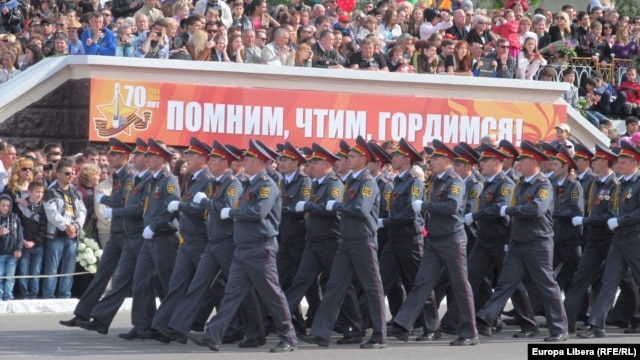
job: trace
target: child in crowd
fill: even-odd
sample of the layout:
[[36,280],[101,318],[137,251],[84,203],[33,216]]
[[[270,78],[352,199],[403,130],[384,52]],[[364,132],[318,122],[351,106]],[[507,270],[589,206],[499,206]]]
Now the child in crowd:
[[[23,233],[21,224],[18,215],[12,212],[12,200],[9,195],[4,193],[0,195],[0,279],[0,295],[3,301],[11,300],[14,298],[13,291],[15,281],[14,277],[18,261],[20,258],[23,245]],[[7,280],[2,277],[9,277]]]
[[[43,259],[43,243],[46,237],[47,221],[42,200],[45,189],[43,182],[33,181],[28,185],[28,193],[27,206],[18,204],[18,210],[20,212],[24,238],[23,243],[22,256],[19,262],[19,275],[37,276],[41,274]],[[40,279],[35,278],[31,279],[19,279],[18,285],[21,293],[25,298],[34,299],[38,297]]]

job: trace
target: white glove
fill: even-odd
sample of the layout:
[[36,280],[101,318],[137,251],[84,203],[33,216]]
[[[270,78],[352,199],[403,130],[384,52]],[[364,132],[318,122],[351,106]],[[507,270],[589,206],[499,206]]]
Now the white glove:
[[331,211],[333,210],[334,205],[336,201],[334,200],[329,200],[328,202],[327,200],[326,206],[326,210]]
[[505,253],[508,252],[509,246],[510,245],[506,244],[504,246],[504,251]]
[[176,230],[179,230],[179,220],[176,218],[174,218],[171,223],[172,227]]
[[207,199],[208,198],[206,194],[202,192],[197,192],[193,198],[192,201],[197,204],[200,204],[203,199]]
[[153,237],[154,233],[151,229],[150,226],[146,226],[142,234],[143,238],[147,239],[151,239]]
[[470,226],[474,221],[472,214],[473,213],[469,213],[465,214],[465,224],[468,226]]
[[509,207],[504,205],[502,207],[501,205],[500,211],[500,215],[503,217],[507,216],[506,215],[506,209]]
[[228,208],[225,208],[221,209],[220,215],[221,219],[227,219],[231,216],[229,215],[231,208],[226,207]]
[[610,230],[613,230],[619,226],[617,218],[610,218],[607,222],[608,226]]
[[112,214],[112,209],[110,208],[106,208],[102,210],[102,215],[104,219],[111,219],[113,217]]
[[303,212],[304,210],[304,206],[306,202],[304,201],[300,201],[296,203],[295,207],[295,211],[298,212]]
[[379,228],[383,228],[384,227],[383,220],[382,218],[378,218],[377,221],[378,230]]
[[422,206],[423,202],[422,200],[414,200],[412,203],[412,207],[415,212],[419,212],[422,210]]
[[579,226],[583,224],[583,217],[579,216],[577,216],[572,218],[572,224],[575,226]]
[[169,212],[173,212],[178,211],[179,203],[181,202],[173,200],[175,201],[172,201],[168,204],[167,209]]
[[96,202],[99,204],[101,203],[101,199],[106,195],[104,194],[100,193],[102,194],[97,194],[95,197]]

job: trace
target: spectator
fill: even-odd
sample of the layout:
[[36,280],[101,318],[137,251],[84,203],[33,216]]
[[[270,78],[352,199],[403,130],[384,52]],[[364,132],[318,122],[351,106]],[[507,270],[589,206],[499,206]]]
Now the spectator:
[[491,64],[494,70],[494,77],[511,79],[514,78],[516,70],[516,62],[514,58],[509,55],[509,40],[502,38],[495,43],[497,43],[495,51],[491,54],[486,57],[493,60]]
[[22,157],[24,158],[17,159],[11,166],[11,175],[3,192],[4,193],[10,196],[14,205],[14,211],[18,211],[18,205],[27,206],[27,201],[25,200],[29,195],[27,191],[29,185],[33,180],[33,170],[34,164],[31,159]]
[[[578,44],[575,49],[578,56],[581,57],[586,57],[593,58],[597,52],[595,45],[595,39],[591,37],[590,29],[591,21],[588,15],[585,11],[580,11],[577,16],[578,20],[578,26],[575,31],[575,37],[578,42]],[[594,61],[598,61],[594,59]]]
[[296,57],[294,65],[298,67],[312,67],[312,63],[313,53],[312,49],[309,45],[305,44],[301,44],[296,52]]
[[509,46],[509,55],[514,58],[516,58],[521,47],[520,42],[519,30],[520,22],[515,19],[515,13],[511,10],[507,10],[504,14],[504,18],[500,18],[497,22],[493,27],[492,31],[498,35],[503,39],[507,39]]
[[538,43],[537,46],[539,50],[551,44],[551,37],[547,30],[547,21],[545,15],[537,14],[533,16],[532,22],[533,26],[533,30],[536,35]]
[[625,122],[626,132],[620,136],[623,137],[629,137],[633,136],[637,131],[638,133],[638,124],[640,121],[637,117],[633,116],[629,116],[625,118]]
[[87,236],[97,240],[96,218],[94,208],[94,188],[99,184],[101,169],[96,163],[88,162],[83,164],[78,175],[78,184],[75,189],[81,194],[83,203],[86,210],[86,218],[83,229],[86,235]]
[[69,55],[68,50],[69,44],[67,40],[67,33],[63,32],[56,32],[54,35],[54,49],[51,55],[53,57],[61,56],[65,56]]
[[351,69],[375,71],[388,71],[387,63],[383,55],[374,52],[375,40],[367,38],[362,41],[360,52],[353,54],[349,62]]
[[278,28],[274,33],[274,41],[266,45],[262,50],[261,57],[262,55],[262,62],[271,65],[293,66],[295,58],[295,49],[288,47],[290,36],[289,32],[284,28]]
[[118,27],[117,32],[116,49],[115,56],[124,57],[134,57],[135,53],[134,49],[136,48],[136,39],[132,32],[131,26],[127,24],[123,24]]
[[230,62],[228,55],[227,57],[225,38],[223,35],[217,35],[214,39],[214,46],[211,52],[211,61],[222,62]]
[[562,75],[563,81],[570,84],[570,89],[565,92],[562,96],[563,100],[564,100],[572,107],[579,110],[578,99],[579,97],[578,92],[578,88],[574,85],[575,81],[575,74],[573,69],[568,68],[562,71]]
[[155,23],[157,20],[164,19],[164,15],[161,10],[156,8],[156,4],[157,0],[144,0],[144,4],[139,10],[135,12],[134,17],[141,15],[146,15],[149,23]]
[[[18,212],[23,228],[23,247],[19,264],[19,275],[24,276],[39,276],[42,270],[43,256],[43,244],[46,238],[47,222],[42,200],[45,189],[43,182],[34,180],[28,186],[28,197],[25,206],[18,204]],[[36,299],[40,290],[40,278],[21,278],[18,283],[21,295],[28,299]]]
[[407,31],[410,35],[416,38],[420,38],[420,27],[424,21],[424,11],[418,7],[415,7],[411,14],[412,14],[408,24]]
[[[261,63],[261,53],[262,49],[256,45],[256,41],[257,37],[255,31],[252,29],[245,29],[242,33],[242,44],[244,48],[245,54],[245,62],[254,64]],[[266,40],[266,35],[262,33],[263,38]]]
[[627,27],[621,27],[616,34],[615,42],[612,47],[612,51],[617,59],[629,59],[636,55],[640,54],[640,26],[634,27],[632,32],[631,39],[629,39],[629,32]]
[[541,66],[545,66],[547,64],[546,60],[542,57],[537,48],[537,40],[532,37],[525,39],[523,48],[518,55],[517,63],[516,78],[521,79],[532,80],[535,75]]
[[454,54],[446,59],[447,64],[446,72],[450,75],[454,75],[473,76],[472,70],[471,58],[471,54],[469,50],[469,45],[465,40],[461,40],[456,43],[454,50]]
[[0,295],[3,301],[12,300],[14,299],[13,291],[15,282],[14,278],[18,260],[22,257],[23,239],[23,229],[18,215],[12,211],[12,205],[11,198],[6,194],[0,194]]
[[47,237],[45,241],[44,274],[49,276],[43,280],[43,298],[54,298],[56,288],[58,288],[58,298],[70,298],[73,281],[73,276],[67,275],[60,277],[50,275],[69,274],[74,271],[77,248],[77,237],[84,224],[86,217],[86,210],[80,194],[71,183],[74,173],[74,164],[68,160],[61,160],[56,167],[57,182],[46,190],[44,200],[46,216],[48,221],[47,232]]
[[428,8],[424,13],[425,22],[420,26],[420,39],[424,40],[428,40],[432,35],[441,31],[442,30],[447,30],[453,26],[453,21],[442,21],[441,13],[439,10],[432,8]]
[[549,66],[543,68],[540,72],[538,80],[543,81],[556,81],[557,75],[557,73],[555,69]]
[[115,56],[115,48],[116,44],[114,35],[109,29],[103,26],[103,18],[102,14],[98,12],[90,13],[89,23],[90,25],[86,28],[82,34],[81,39],[84,46],[85,52],[88,55],[92,55]]
[[215,42],[213,41],[208,41],[208,35],[202,30],[197,30],[193,35],[192,33],[191,38],[185,47],[186,51],[190,56],[192,60],[199,61],[211,61],[211,56],[212,48]]
[[231,26],[237,26],[242,32],[246,29],[253,29],[253,25],[251,21],[244,13],[244,4],[241,0],[237,0],[233,2],[232,17],[232,21]]
[[549,33],[551,38],[551,42],[556,42],[556,41],[569,39],[573,34],[571,26],[571,22],[568,13],[561,11],[556,14],[555,20],[556,19],[555,25],[552,25],[549,29]]
[[368,36],[373,33],[378,38],[382,36],[378,27],[376,18],[372,16],[368,16],[364,21],[364,25],[362,29],[359,30],[356,36],[356,40],[360,43]]
[[141,3],[135,0],[114,0],[111,8],[112,14],[115,19],[121,18],[125,18],[130,17],[142,6]]
[[602,98],[601,94],[597,93],[596,90],[597,84],[595,80],[591,78],[587,78],[584,82],[584,87],[579,89],[579,96],[587,101],[589,108],[585,110],[587,120],[591,122],[594,126],[598,127],[602,121],[610,120],[603,114],[605,113],[600,112],[600,107],[604,108],[608,111],[608,106],[603,106],[600,104],[610,100],[610,98]]
[[596,62],[600,62],[600,66],[605,66],[612,62],[612,56],[611,58],[612,51],[608,41],[602,36],[602,25],[598,20],[590,24],[590,33],[589,37],[593,44],[595,48],[595,52],[593,55],[593,60]]
[[10,50],[6,50],[2,55],[2,68],[0,71],[0,84],[4,83],[12,79],[21,73],[21,70],[15,68],[17,58],[15,53]]
[[392,47],[395,43],[396,39],[402,34],[402,30],[398,24],[396,24],[397,16],[397,12],[392,9],[388,9],[385,13],[383,17],[382,23],[378,26],[380,34],[381,32],[382,38],[383,49],[387,49]]
[[465,25],[466,20],[465,11],[460,9],[453,12],[453,26],[449,27],[445,32],[454,36],[456,40],[467,40],[468,35],[468,31]]
[[14,7],[12,10],[5,6],[0,14],[0,33],[5,34],[16,34],[20,33],[21,29],[21,24],[23,20],[21,12],[20,7]]
[[602,36],[604,39],[609,45],[611,47],[614,45],[616,36],[613,34],[615,34],[614,30],[614,26],[613,24],[609,22],[604,22],[602,28]]
[[323,30],[320,34],[320,38],[318,42],[311,47],[313,54],[312,67],[320,68],[343,69],[341,62],[340,56],[333,46],[335,36],[331,30]]
[[82,14],[85,14],[95,12],[101,12],[104,8],[100,0],[88,0],[90,1],[82,2],[81,4]]
[[237,34],[234,34],[229,37],[229,45],[227,49],[227,55],[231,62],[244,63],[245,53],[242,43],[241,35]]
[[109,196],[112,192],[113,182],[108,165],[100,165],[101,172],[100,177],[101,181],[94,189],[94,212],[96,216],[96,225],[98,236],[98,241],[101,249],[104,249],[109,238],[110,234],[111,219],[105,219],[102,211],[107,208],[107,206],[96,202],[95,199],[98,195],[103,194]]
[[[189,15],[190,11],[189,6],[187,3],[180,3],[176,2],[173,9],[173,19],[178,23],[179,23],[184,19],[186,19]],[[165,20],[167,17],[165,13],[165,15]]]
[[640,86],[637,81],[637,70],[631,66],[626,72],[626,79],[618,86],[617,90],[618,94],[626,94],[625,110],[622,111],[627,115],[631,115],[638,116],[640,112],[637,107],[640,105]]
[[[221,20],[227,28],[231,26],[232,20],[231,10],[227,4],[223,1],[215,0],[198,0],[195,6],[194,14],[201,15],[207,15],[209,10],[213,9],[217,11],[219,15],[219,20]],[[218,19],[214,20],[217,21]],[[256,1],[253,2],[256,3]]]
[[69,45],[68,52],[71,55],[85,55],[85,51],[84,46],[80,38],[81,34],[81,24],[77,20],[73,19],[69,20],[69,24],[67,28],[68,41]]
[[136,32],[135,30],[134,34],[136,37],[148,31],[149,31],[149,21],[148,17],[144,14],[140,14],[136,16],[135,17],[135,24]]
[[170,47],[168,36],[166,35],[167,25],[163,18],[155,22],[152,26],[152,30],[149,31],[138,36],[135,55],[137,57],[163,59],[168,59],[169,55]]
[[570,131],[570,127],[566,123],[562,123],[555,127],[556,133],[556,139],[552,140],[550,144],[557,149],[565,148],[573,155],[574,149],[573,143],[569,139],[571,136]]
[[470,44],[477,43],[481,44],[488,51],[493,48],[494,43],[497,38],[495,34],[487,29],[488,19],[484,16],[480,15],[476,15],[473,19],[471,29],[468,35],[468,41]]

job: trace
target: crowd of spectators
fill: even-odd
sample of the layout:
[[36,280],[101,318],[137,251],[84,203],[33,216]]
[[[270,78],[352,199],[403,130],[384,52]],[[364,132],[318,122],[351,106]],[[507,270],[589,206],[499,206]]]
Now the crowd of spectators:
[[387,0],[359,2],[360,9],[347,12],[340,8],[335,0],[323,0],[311,7],[300,0],[293,0],[290,7],[283,5],[272,6],[264,0],[193,0],[134,0],[53,2],[49,0],[32,0],[12,9],[3,8],[0,25],[1,83],[8,81],[42,59],[55,56],[88,55],[251,63],[273,66],[291,66],[430,74],[564,81],[573,83],[564,98],[570,105],[582,111],[586,118],[596,126],[612,118],[640,115],[640,87],[633,67],[622,77],[619,86],[611,86],[597,72],[578,81],[572,68],[558,74],[552,63],[566,61],[563,46],[553,46],[559,41],[574,45],[576,55],[600,66],[610,64],[616,59],[634,59],[640,54],[640,19],[617,13],[608,0],[591,0],[581,9],[566,4],[555,14],[544,8],[531,9],[526,0],[509,0],[503,9],[476,8],[471,0],[421,0],[416,2]]

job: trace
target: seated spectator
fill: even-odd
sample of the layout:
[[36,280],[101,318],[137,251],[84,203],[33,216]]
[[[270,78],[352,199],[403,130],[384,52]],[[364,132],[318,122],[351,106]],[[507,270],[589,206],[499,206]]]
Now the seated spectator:
[[576,109],[579,109],[578,100],[579,97],[578,92],[578,88],[574,85],[575,81],[575,74],[573,69],[568,68],[563,70],[562,74],[563,82],[570,83],[570,89],[565,92],[562,96],[563,100],[564,100],[571,106]]
[[[134,17],[136,31],[134,33],[135,36],[139,36],[144,33],[150,30],[150,26],[148,17],[144,14],[140,14]],[[130,22],[130,20],[125,19],[125,22]]]
[[377,38],[381,38],[382,36],[378,27],[376,18],[372,16],[368,16],[364,21],[364,27],[358,31],[356,36],[356,40],[360,43],[368,36],[373,33]]
[[[268,30],[280,27],[280,24],[268,13],[267,8],[267,4],[266,0],[253,0],[254,7],[254,11],[250,18],[254,29],[261,29]],[[202,1],[207,1],[205,0],[199,0]]]
[[494,77],[501,78],[505,78],[512,79],[515,77],[516,67],[516,61],[509,53],[509,41],[501,37],[497,42],[495,51],[486,57],[493,60],[491,64],[494,70]]
[[532,29],[532,22],[529,18],[524,17],[519,20],[518,34],[520,43],[520,48],[524,47],[524,42],[527,38],[532,37],[536,39],[537,41],[537,36],[535,32],[531,31]]
[[541,14],[537,14],[533,16],[532,23],[533,31],[536,35],[538,43],[536,48],[541,49],[551,44],[551,38],[547,30],[547,24],[546,17]]
[[15,68],[16,61],[17,59],[15,53],[10,50],[6,50],[2,55],[2,69],[0,69],[0,84],[4,83],[14,78],[21,73],[21,70]]
[[402,35],[402,31],[400,27],[396,22],[397,15],[397,11],[391,9],[387,9],[383,17],[382,23],[378,26],[379,30],[382,35],[381,39],[382,39],[383,50],[392,47],[395,43],[396,39],[401,35]]
[[211,61],[212,48],[216,41],[209,41],[207,33],[202,30],[196,30],[188,42],[185,47],[185,49],[190,56],[191,60],[200,61]]
[[626,131],[625,133],[620,136],[622,137],[630,137],[637,132],[638,132],[638,125],[640,121],[637,117],[633,116],[629,116],[625,118],[625,123]]
[[313,52],[310,46],[306,44],[301,44],[296,52],[295,65],[297,67],[312,67]]
[[556,81],[557,76],[557,72],[556,71],[553,67],[549,66],[545,67],[540,71],[538,80],[541,81]]
[[44,58],[41,48],[35,44],[30,44],[26,46],[24,58],[20,66],[20,71],[24,71],[31,66],[34,65]]
[[595,80],[591,78],[587,78],[584,82],[584,87],[579,89],[579,96],[587,101],[589,107],[585,111],[587,120],[597,127],[599,126],[602,121],[609,120],[603,113],[599,111],[601,106],[608,110],[608,104],[603,104],[609,100],[609,98],[602,99],[602,95],[595,91],[597,84]]
[[573,31],[571,27],[571,22],[569,17],[567,13],[563,11],[557,12],[555,17],[556,21],[555,25],[550,26],[549,33],[551,38],[551,42],[555,42],[560,40],[564,40],[568,39],[573,36]]
[[335,36],[334,35],[332,30],[323,30],[320,34],[320,39],[315,45],[311,46],[313,52],[312,67],[321,68],[339,69],[343,68],[340,56],[333,46]]
[[598,20],[590,24],[590,39],[594,46],[596,51],[593,58],[595,62],[599,62],[601,66],[605,66],[613,61],[611,55],[612,51],[608,41],[602,36],[602,25]]
[[223,35],[217,35],[214,39],[214,46],[211,51],[211,61],[220,62],[230,62],[229,58],[226,51],[226,46],[225,39]]
[[167,27],[167,22],[163,19],[158,19],[152,26],[151,30],[138,36],[136,43],[135,53],[136,57],[145,58],[168,59],[170,47],[168,36],[166,35]]
[[446,70],[447,74],[452,75],[473,76],[473,72],[471,61],[471,54],[469,50],[469,44],[464,40],[460,40],[456,42],[454,53],[455,54],[451,55],[445,60],[447,65]]
[[637,69],[630,67],[626,73],[626,79],[618,86],[617,91],[619,95],[625,94],[626,98],[625,102],[625,106],[622,111],[625,115],[640,116],[640,110],[638,107],[640,104],[640,86],[637,81]]
[[400,46],[396,45],[390,50],[389,57],[389,64],[388,62],[390,72],[409,73],[414,73],[415,71],[412,65],[410,60],[405,57],[404,49]]
[[524,46],[518,55],[516,75],[516,79],[522,79],[531,80],[541,66],[545,66],[547,64],[546,60],[542,57],[537,48],[537,42],[535,38],[530,37],[525,40]]
[[263,48],[261,54],[262,58],[262,62],[270,65],[285,66],[293,66],[295,58],[295,49],[288,46],[290,37],[289,31],[284,28],[277,28],[274,33],[274,40]]
[[334,30],[338,30],[340,31],[342,35],[347,36],[352,39],[356,39],[354,33],[349,25],[351,21],[348,15],[347,14],[343,14],[338,17],[338,21],[334,24],[333,28]]
[[[245,63],[252,63],[257,64],[261,63],[261,48],[256,45],[257,36],[253,29],[245,29],[242,33],[242,43],[245,53]],[[262,33],[263,38],[266,40],[266,35]]]
[[446,33],[452,35],[455,40],[467,40],[468,35],[468,31],[465,25],[466,19],[465,10],[459,9],[453,12],[453,21],[452,26],[446,29]]
[[227,55],[231,62],[244,63],[245,53],[242,43],[241,35],[237,34],[232,34],[229,39],[229,45],[227,49]]
[[388,71],[388,67],[385,59],[383,55],[375,52],[375,39],[363,39],[360,49],[360,52],[353,54],[349,62],[351,69],[375,71]]
[[115,51],[116,43],[114,35],[108,28],[104,27],[103,18],[102,14],[98,12],[90,13],[89,21],[89,25],[82,34],[81,39],[85,50],[85,54],[91,55],[115,56]]
[[408,27],[406,32],[412,36],[416,38],[420,38],[420,27],[424,21],[424,12],[420,7],[415,7],[412,12],[409,20]]

